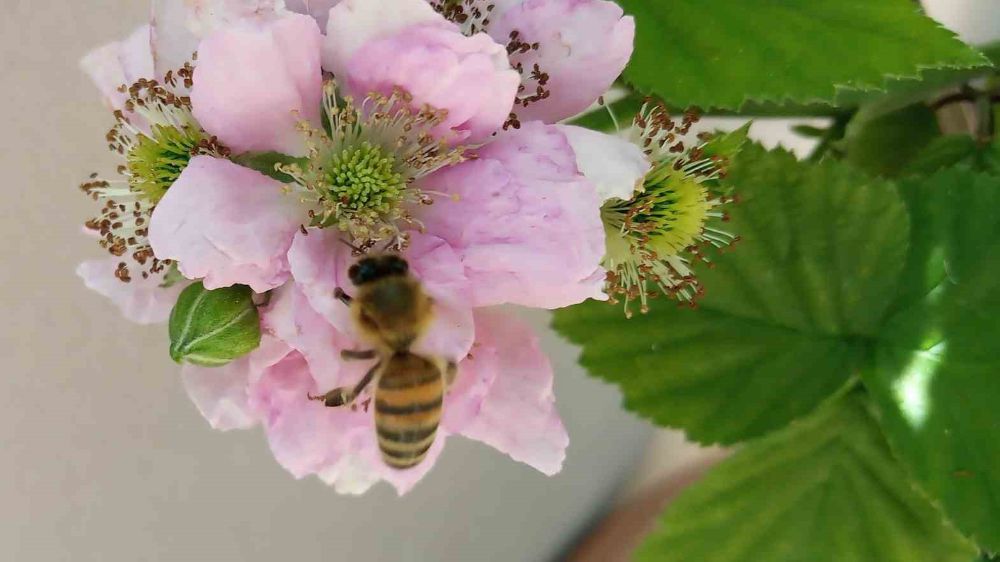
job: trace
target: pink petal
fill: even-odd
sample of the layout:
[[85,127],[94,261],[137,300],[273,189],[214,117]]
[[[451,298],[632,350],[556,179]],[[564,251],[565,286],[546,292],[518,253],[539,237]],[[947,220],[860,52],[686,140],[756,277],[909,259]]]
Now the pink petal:
[[548,475],[561,471],[569,438],[556,410],[553,392],[553,371],[548,359],[539,347],[538,340],[531,328],[514,318],[497,312],[476,311],[477,343],[472,356],[462,366],[462,371],[452,395],[446,403],[446,428],[487,444]]
[[286,0],[285,4],[288,9],[294,12],[310,15],[316,20],[322,30],[326,30],[330,9],[338,4],[342,0]]
[[[581,113],[606,91],[623,70],[632,53],[635,28],[633,17],[625,15],[616,3],[604,0],[523,0],[519,2],[505,2],[494,11],[486,31],[500,42],[506,44],[512,32],[517,31],[522,42],[539,44],[539,49],[511,56],[511,63],[520,63],[530,71],[536,63],[549,78],[544,88],[550,92],[549,98],[515,109],[521,120],[540,120],[551,123]],[[525,85],[529,93],[535,91],[538,82],[526,78]]]
[[140,324],[150,324],[164,322],[168,319],[171,311],[180,293],[189,283],[179,282],[168,288],[161,287],[163,280],[161,276],[150,276],[147,280],[138,275],[133,275],[132,282],[124,283],[114,276],[114,272],[121,258],[111,257],[109,258],[82,262],[76,269],[77,274],[88,288],[110,299],[119,309],[124,317],[133,322]]
[[410,246],[405,254],[414,276],[422,282],[425,290],[434,300],[435,317],[426,335],[414,344],[413,351],[424,355],[444,357],[456,361],[464,358],[473,344],[474,334],[473,314],[469,302],[470,286],[458,254],[443,239],[412,232]]
[[257,172],[228,161],[206,156],[196,156],[191,161],[154,210],[150,223],[149,238],[154,252],[159,258],[176,260],[182,273],[190,279],[204,278],[204,285],[210,289],[239,284],[248,285],[259,293],[282,285],[289,275],[286,254],[305,214],[294,197],[283,192],[281,184]]
[[[495,366],[498,362],[498,350],[493,347],[484,347],[481,341],[476,341],[470,352],[458,365],[456,376],[445,397],[442,415],[441,427],[451,434],[458,434],[470,426],[480,413],[482,404],[494,382],[498,372]],[[481,333],[483,328],[477,325],[477,333]],[[474,318],[481,314],[475,313]]]
[[339,331],[354,338],[354,330],[351,318],[347,307],[333,296],[337,287],[349,292],[352,286],[347,273],[348,269],[357,260],[351,254],[351,249],[340,241],[341,234],[334,229],[310,229],[305,233],[297,232],[288,253],[288,258],[291,274],[298,288],[311,304],[313,309]]
[[456,26],[433,11],[424,0],[393,0],[374,2],[363,0],[344,0],[331,10],[324,53],[324,66],[343,79],[348,90],[357,98],[372,92],[391,93],[393,87],[401,87],[413,95],[413,106],[420,109],[425,103],[448,112],[438,133],[444,135],[450,132],[453,140],[483,141],[501,127],[508,117],[520,80],[518,73],[510,68],[505,49],[484,33],[466,38]]
[[180,69],[186,62],[191,62],[201,39],[213,31],[229,24],[244,21],[262,21],[270,19],[282,11],[282,0],[153,0],[151,18],[152,40],[157,77],[162,78],[167,71]]
[[328,413],[340,413],[340,409],[327,409],[323,404],[307,400],[307,394],[326,391],[317,388],[311,376],[305,359],[298,353],[292,353],[275,365],[265,371],[249,391],[251,406],[264,423],[272,450],[278,462],[298,478],[315,473],[322,468],[349,437],[352,429],[343,423],[337,431],[325,423]]
[[278,462],[298,478],[313,474],[318,475],[340,493],[360,494],[380,480],[389,481],[401,495],[408,491],[431,469],[443,445],[445,435],[440,435],[427,457],[418,467],[403,472],[389,468],[381,461],[375,434],[373,413],[360,408],[354,411],[348,408],[327,408],[322,403],[307,400],[307,394],[330,390],[317,387],[309,371],[308,364],[301,355],[293,353],[267,371],[250,390],[251,404],[264,422],[271,448]]
[[81,59],[81,67],[96,85],[108,104],[115,109],[123,109],[128,95],[119,91],[119,87],[131,85],[140,78],[154,78],[152,53],[150,43],[150,26],[146,25],[138,28],[125,39],[105,45],[90,52]]
[[300,286],[293,282],[289,282],[272,292],[269,305],[262,310],[262,330],[280,339],[302,354],[308,363],[312,374],[318,385],[323,388],[332,388],[348,384],[344,379],[344,363],[339,352],[345,349],[358,349],[357,344],[351,339],[336,330],[325,318],[315,311],[301,290]]
[[370,2],[366,0],[342,0],[337,2],[331,11],[326,30],[327,37],[324,44],[324,67],[338,75],[342,75],[347,61],[369,41],[398,33],[409,27],[424,24],[440,24],[444,20],[425,0],[387,0],[376,2]]
[[605,236],[600,214],[601,201],[594,186],[577,169],[575,154],[565,136],[557,127],[534,122],[525,124],[521,129],[503,133],[480,151],[477,158],[440,171],[424,179],[422,185],[458,196],[458,201],[443,198],[423,211],[421,218],[430,234],[445,240],[459,253],[472,289],[471,305],[475,307],[511,303],[535,307],[554,308],[574,304],[589,298],[603,299],[603,270],[600,265],[605,249]]
[[321,33],[314,20],[308,16],[290,14],[283,17],[261,22],[248,22],[223,28],[211,34],[201,43],[191,96],[193,113],[203,127],[235,152],[254,151],[275,151],[298,155],[305,154],[305,138],[296,125],[303,118],[318,125],[322,91],[322,76],[320,66]]
[[627,200],[631,199],[636,189],[640,187],[651,166],[649,161],[640,147],[633,143],[621,138],[580,127],[565,125],[557,125],[575,152],[577,165],[583,175],[596,186],[599,197],[602,201],[612,198]]
[[[456,360],[465,356],[472,344],[473,336],[472,312],[468,302],[469,289],[463,266],[454,250],[444,240],[411,232],[411,245],[404,256],[409,263],[413,274],[423,282],[425,290],[435,299],[435,318],[426,336],[414,344],[414,352],[442,356]],[[340,288],[349,294],[353,293],[353,286],[347,275],[347,270],[358,258],[353,256],[350,248],[341,242],[339,233],[326,229],[312,229],[306,234],[297,234],[288,255],[292,276],[315,310],[339,331],[356,341],[357,334],[347,306],[333,297],[335,289]]]
[[258,422],[255,411],[250,407],[247,391],[248,384],[259,376],[264,370],[279,361],[291,351],[283,342],[264,336],[259,348],[247,356],[221,367],[209,368],[186,364],[182,367],[182,379],[189,396],[201,413],[214,429],[224,431],[250,428]]

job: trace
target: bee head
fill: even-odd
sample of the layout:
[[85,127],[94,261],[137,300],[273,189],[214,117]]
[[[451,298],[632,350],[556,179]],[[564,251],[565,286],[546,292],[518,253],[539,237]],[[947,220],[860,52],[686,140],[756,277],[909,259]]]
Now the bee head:
[[403,276],[407,274],[409,269],[408,263],[400,256],[393,254],[386,254],[377,256],[365,257],[350,267],[348,275],[354,285],[359,286],[391,276]]

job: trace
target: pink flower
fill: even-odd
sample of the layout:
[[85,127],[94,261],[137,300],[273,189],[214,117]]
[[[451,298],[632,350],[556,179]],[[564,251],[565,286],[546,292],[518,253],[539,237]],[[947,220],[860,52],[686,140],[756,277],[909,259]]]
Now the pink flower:
[[[503,55],[518,72],[521,88],[513,111],[520,121],[539,120],[552,123],[582,112],[607,90],[624,68],[632,52],[635,27],[633,17],[625,16],[619,5],[607,0],[475,0],[447,4],[441,0],[428,0],[428,4],[459,25],[462,33],[472,37],[479,33],[487,34],[503,47]],[[345,51],[354,52],[362,40],[379,36],[396,23],[414,26],[408,33],[431,35],[438,34],[439,21],[413,2],[374,2],[363,0],[293,0],[286,2],[288,9],[314,16],[330,38],[328,46],[342,56]],[[369,70],[379,78],[400,70],[420,73],[427,77],[429,90],[440,86],[441,75],[435,73],[441,58],[432,48],[402,53],[394,63],[395,69],[377,67]],[[369,43],[370,51],[390,52],[400,44],[396,37]],[[345,15],[360,10],[372,15],[365,25],[356,25],[357,18]],[[343,69],[332,59],[325,67],[339,74]],[[361,91],[373,85],[363,72],[358,79],[365,80]],[[358,55],[358,60],[369,60],[370,52]],[[482,91],[487,94],[490,83],[483,82]],[[445,105],[429,98],[425,100],[440,107]],[[468,76],[475,72],[472,68],[464,68]]]
[[[605,235],[599,209],[604,199],[634,184],[647,169],[642,155],[606,135],[529,120],[522,109],[533,109],[541,119],[555,120],[584,108],[615,78],[631,45],[631,21],[607,2],[499,2],[496,20],[561,43],[563,51],[545,46],[516,56],[551,65],[550,82],[568,89],[515,109],[522,77],[512,69],[505,45],[494,40],[502,26],[477,34],[450,22],[423,0],[331,1],[325,38],[312,16],[285,13],[276,2],[259,1],[256,10],[237,0],[202,0],[185,12],[173,2],[159,2],[153,29],[157,67],[201,37],[189,109],[201,128],[235,153],[276,151],[300,157],[270,175],[239,165],[224,152],[194,155],[157,202],[149,222],[148,241],[158,259],[172,261],[186,278],[201,279],[208,289],[243,284],[272,296],[262,313],[263,342],[255,352],[220,369],[185,366],[183,381],[197,407],[215,428],[226,430],[263,424],[276,459],[297,478],[314,474],[344,493],[359,493],[383,479],[404,494],[430,469],[449,435],[461,435],[481,441],[549,475],[560,471],[568,439],[554,406],[551,367],[528,328],[512,318],[483,308],[504,303],[555,309],[603,295]],[[435,303],[435,321],[412,351],[454,360],[460,368],[446,400],[438,439],[425,460],[411,471],[390,470],[381,460],[370,411],[325,407],[306,396],[359,381],[371,363],[342,360],[340,351],[360,349],[348,308],[333,297],[336,288],[353,291],[346,269],[357,259],[345,242],[396,244]],[[613,44],[598,55],[574,35],[598,30]],[[561,35],[555,25],[526,24],[537,12],[574,24]],[[336,73],[337,84],[322,82],[321,68]],[[312,2],[289,5],[319,16]],[[521,112],[515,127],[503,127],[514,110]],[[166,292],[149,298],[158,307]]]

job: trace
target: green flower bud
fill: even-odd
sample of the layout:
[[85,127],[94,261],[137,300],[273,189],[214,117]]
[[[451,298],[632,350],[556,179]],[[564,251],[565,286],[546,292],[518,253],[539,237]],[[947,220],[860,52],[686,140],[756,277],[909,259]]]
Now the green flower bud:
[[208,291],[200,281],[183,290],[173,309],[169,320],[170,352],[171,358],[177,362],[185,361],[193,364],[210,367],[223,365],[257,348],[261,340],[258,311],[252,299],[253,293],[249,287],[240,285]]

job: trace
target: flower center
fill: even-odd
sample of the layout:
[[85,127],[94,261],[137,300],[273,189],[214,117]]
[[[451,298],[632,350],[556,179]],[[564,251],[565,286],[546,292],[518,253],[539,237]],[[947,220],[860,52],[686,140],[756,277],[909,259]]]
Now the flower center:
[[379,147],[365,141],[358,145],[346,148],[333,155],[327,174],[327,184],[319,187],[329,194],[328,199],[352,211],[363,211],[367,209],[379,214],[386,214],[399,203],[407,186],[402,174],[396,170],[396,158]]
[[204,135],[200,130],[189,126],[179,127],[157,124],[151,126],[151,135],[142,134],[136,135],[136,141],[125,157],[132,187],[153,202],[159,201],[170,186],[174,183],[204,140]]
[[177,72],[167,72],[163,83],[154,80],[140,79],[130,86],[120,86],[119,91],[128,95],[123,110],[114,111],[116,123],[106,136],[110,149],[124,157],[124,163],[118,167],[121,180],[105,180],[94,174],[79,187],[102,205],[99,215],[87,221],[86,226],[100,236],[100,245],[113,255],[122,258],[114,274],[122,281],[129,282],[135,274],[147,278],[151,275],[163,275],[172,262],[156,259],[148,242],[148,224],[152,211],[171,185],[176,181],[193,156],[200,154],[228,157],[230,151],[204,132],[192,116],[189,98],[173,92],[179,81],[189,90],[193,83],[193,67],[187,64]]
[[643,191],[627,202],[615,201],[608,204],[603,211],[610,221],[616,223],[645,238],[645,245],[650,249],[662,254],[677,254],[697,243],[713,205],[710,201],[707,189],[703,184],[673,169],[671,162],[660,162],[645,178]]
[[641,313],[648,311],[648,300],[662,294],[691,305],[704,291],[691,267],[694,261],[709,261],[701,250],[707,246],[722,248],[733,243],[738,238],[717,227],[717,223],[726,221],[729,217],[718,208],[735,199],[724,192],[720,180],[725,176],[728,160],[742,144],[745,131],[734,133],[732,147],[710,140],[686,149],[680,137],[686,135],[697,118],[692,114],[685,115],[680,125],[673,121],[663,106],[647,104],[635,119],[635,142],[643,147],[653,166],[644,179],[642,188],[628,200],[610,200],[602,207],[607,243],[607,253],[603,264],[608,271],[607,291],[613,302],[625,301],[626,315],[630,315],[629,301],[639,300]]
[[304,120],[299,125],[306,137],[308,155],[297,162],[276,165],[277,170],[291,177],[289,188],[310,206],[311,226],[338,229],[346,233],[357,246],[365,247],[382,240],[389,240],[399,246],[405,245],[406,225],[422,226],[411,212],[416,206],[432,203],[432,199],[414,185],[415,181],[441,168],[463,161],[463,148],[451,146],[431,133],[444,121],[445,112],[426,106],[418,110],[412,108],[412,96],[398,88],[390,96],[372,92],[357,105],[350,96],[340,97],[335,83],[331,80],[324,85],[323,126],[320,130]]

